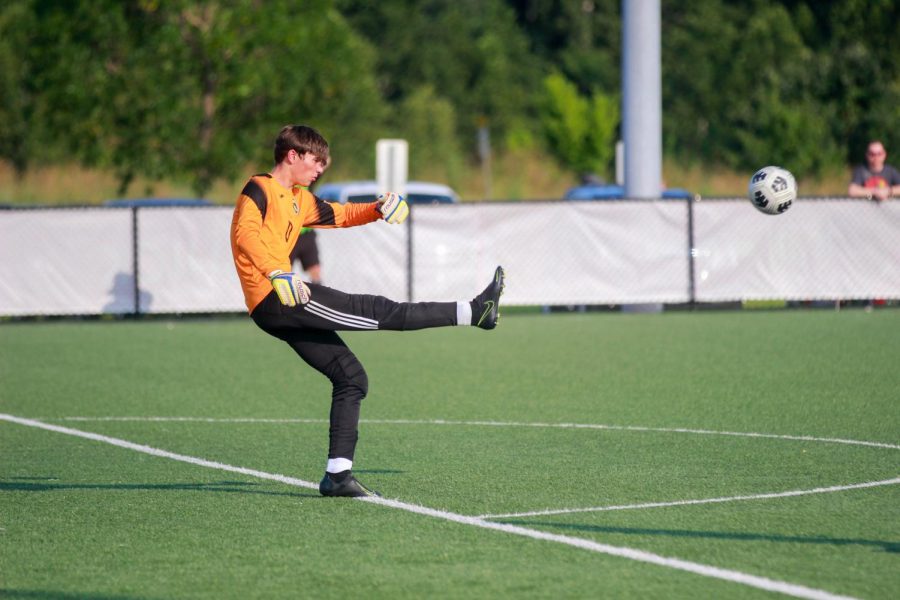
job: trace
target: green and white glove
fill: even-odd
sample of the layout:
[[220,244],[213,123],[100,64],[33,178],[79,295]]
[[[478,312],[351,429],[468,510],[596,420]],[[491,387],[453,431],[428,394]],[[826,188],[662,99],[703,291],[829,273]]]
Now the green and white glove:
[[391,224],[400,224],[409,216],[409,208],[402,196],[393,192],[388,193],[380,196],[377,199],[379,212],[383,215],[383,220]]
[[294,307],[298,305],[304,305],[309,302],[311,293],[307,286],[298,275],[292,272],[284,272],[280,270],[276,270],[269,273],[268,277],[281,303],[286,306],[290,307]]

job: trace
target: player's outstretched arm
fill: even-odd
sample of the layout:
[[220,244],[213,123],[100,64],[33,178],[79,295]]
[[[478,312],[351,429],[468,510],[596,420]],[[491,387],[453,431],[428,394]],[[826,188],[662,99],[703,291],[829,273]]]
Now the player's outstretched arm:
[[340,228],[364,225],[381,219],[383,215],[378,209],[378,202],[356,203],[349,202],[345,204],[323,200],[303,190],[302,194],[311,196],[314,205],[314,209],[303,225],[309,227],[320,229]]
[[303,225],[308,227],[321,228],[349,227],[366,224],[381,219],[392,224],[398,224],[404,222],[409,214],[409,206],[402,196],[393,192],[380,195],[374,203],[351,203],[343,204],[325,201],[314,196],[315,209]]

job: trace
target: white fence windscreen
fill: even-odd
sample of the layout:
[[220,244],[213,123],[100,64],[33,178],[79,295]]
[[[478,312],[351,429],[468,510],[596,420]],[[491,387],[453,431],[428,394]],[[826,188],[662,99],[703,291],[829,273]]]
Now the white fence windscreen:
[[413,230],[413,295],[416,300],[469,298],[482,289],[490,278],[496,265],[503,265],[508,274],[503,303],[510,305],[549,305],[641,303],[646,302],[684,302],[688,300],[687,210],[684,202],[602,202],[482,204],[465,207],[450,205],[415,208]]
[[243,297],[231,255],[230,230],[232,211],[189,208],[146,208],[138,211],[138,261],[141,313],[207,312],[234,311],[243,308]]
[[[731,199],[694,202],[692,222],[686,201],[544,202],[414,206],[408,225],[392,226],[382,222],[345,230],[319,230],[318,241],[324,284],[347,292],[379,294],[398,300],[438,300],[468,300],[483,288],[499,263],[507,269],[506,305],[554,305],[718,302],[751,299],[900,299],[900,203],[839,199],[796,201],[789,212],[773,217],[756,212],[748,202]],[[0,316],[237,312],[246,311],[232,260],[229,239],[231,207],[204,208],[78,209],[0,210]]]
[[62,209],[55,210],[0,211],[0,314],[10,316],[43,315],[68,315],[135,312],[131,214],[129,210]]
[[754,299],[781,299],[794,300],[900,298],[900,202],[851,201],[843,198],[795,202],[789,211],[773,217],[747,208],[747,203],[721,200],[699,202],[694,204],[694,228],[696,300],[702,302]]
[[[141,312],[149,313],[246,311],[231,253],[230,238],[231,209],[174,208],[170,209],[152,208],[139,210],[138,227],[140,302]],[[406,278],[406,229],[379,222],[366,227],[341,230],[320,230],[317,239],[321,264],[327,285],[351,293],[370,293],[405,299],[407,291]]]

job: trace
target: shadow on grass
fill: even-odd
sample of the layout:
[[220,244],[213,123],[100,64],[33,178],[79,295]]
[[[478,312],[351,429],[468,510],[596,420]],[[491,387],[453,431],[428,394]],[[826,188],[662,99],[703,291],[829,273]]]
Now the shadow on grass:
[[505,524],[525,526],[536,526],[580,531],[582,532],[675,537],[684,538],[717,539],[726,540],[816,544],[843,546],[857,545],[874,547],[889,553],[900,553],[900,542],[862,539],[800,536],[793,536],[753,533],[708,531],[634,528],[550,522],[537,522],[529,520],[508,519],[496,521]]
[[260,484],[251,482],[225,481],[206,483],[172,483],[158,484],[140,483],[134,484],[122,483],[110,484],[88,483],[68,483],[46,477],[33,478],[17,477],[0,481],[0,492],[7,491],[41,492],[67,490],[104,490],[187,491],[219,492],[294,497],[298,498],[321,497],[318,493],[304,493],[271,491],[259,488]]
[[386,469],[353,469],[353,473],[356,474],[402,474],[407,472],[402,470]]
[[46,590],[28,589],[20,589],[0,588],[0,598],[11,600],[17,599],[24,600],[81,600],[88,598],[95,600],[148,600],[149,597],[141,596],[109,595],[99,594],[95,592],[66,592]]

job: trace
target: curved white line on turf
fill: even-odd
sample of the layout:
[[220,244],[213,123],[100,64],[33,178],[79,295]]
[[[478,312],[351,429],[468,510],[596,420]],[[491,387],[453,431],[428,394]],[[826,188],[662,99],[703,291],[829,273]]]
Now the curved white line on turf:
[[623,510],[683,506],[740,501],[791,497],[815,494],[819,494],[900,484],[900,477],[892,479],[839,486],[771,493],[702,499],[609,506],[566,509],[551,509],[536,511],[501,514],[485,514],[476,517],[482,519],[492,519],[526,517]]
[[[682,428],[664,428],[597,424],[479,421],[459,421],[438,419],[432,420],[376,419],[361,419],[360,424],[415,425],[485,426],[498,427],[520,427],[603,430],[621,431],[694,434],[817,442],[864,446],[900,450],[900,445],[851,439],[744,432],[737,432]],[[327,419],[313,419],[235,418],[177,417],[93,417],[72,416],[56,418],[43,418],[44,422],[48,420],[91,422],[118,421],[127,422],[187,422],[232,423],[303,424],[328,423]]]
[[40,422],[53,421],[94,422],[176,422],[209,423],[290,424],[307,424],[328,423],[328,419],[316,418],[305,419],[301,418],[278,419],[274,418],[222,418],[200,417],[178,417],[156,416],[135,417],[123,416],[93,417],[75,416],[54,418],[50,417],[36,417]]
[[[670,558],[631,548],[607,545],[580,538],[544,532],[519,526],[497,523],[481,519],[384,498],[360,498],[359,500],[422,515],[485,529],[495,530],[539,540],[549,541],[604,554],[656,565],[741,584],[760,589],[812,600],[851,600],[851,597],[835,595],[826,591],[740,572],[674,558]],[[147,454],[200,466],[236,473],[310,489],[318,489],[317,484],[294,478],[230,465],[175,453],[120,439],[0,413],[0,420],[101,442]]]

